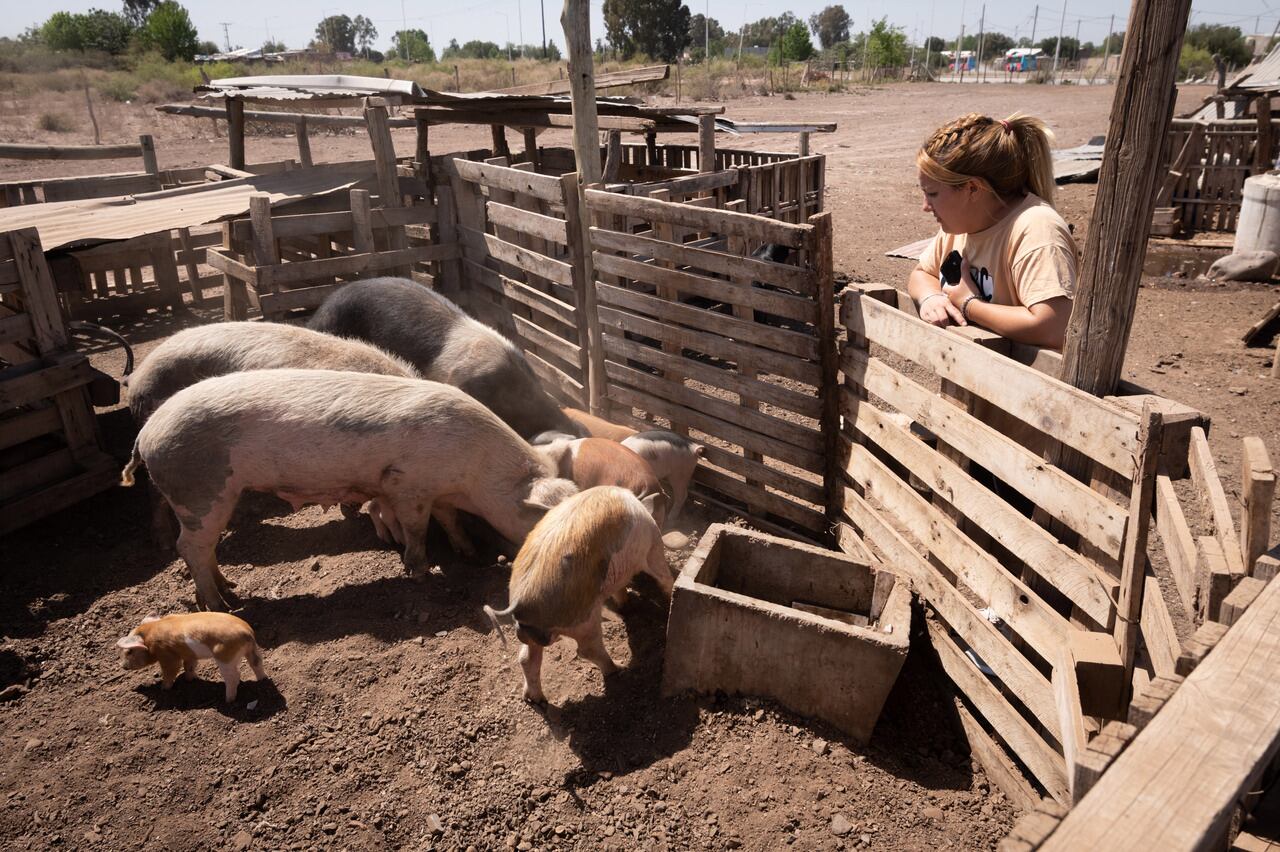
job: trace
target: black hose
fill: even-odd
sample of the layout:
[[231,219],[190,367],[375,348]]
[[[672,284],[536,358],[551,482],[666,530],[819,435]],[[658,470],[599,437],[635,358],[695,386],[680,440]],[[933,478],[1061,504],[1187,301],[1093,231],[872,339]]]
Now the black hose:
[[134,365],[134,356],[132,348],[126,339],[114,330],[97,324],[83,321],[70,321],[67,326],[72,330],[86,333],[90,335],[98,335],[112,338],[122,346],[125,352],[126,362],[122,377],[127,377],[132,373]]

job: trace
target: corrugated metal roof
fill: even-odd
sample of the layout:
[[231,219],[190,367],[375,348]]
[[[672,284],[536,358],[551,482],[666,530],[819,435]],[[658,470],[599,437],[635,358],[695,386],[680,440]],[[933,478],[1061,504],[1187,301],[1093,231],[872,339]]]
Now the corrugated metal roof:
[[327,164],[309,168],[135,195],[26,205],[0,210],[0,232],[29,227],[38,228],[44,250],[78,247],[168,230],[200,225],[247,213],[251,195],[264,193],[270,196],[273,207],[353,187],[364,181],[372,181],[375,175],[373,161]]
[[346,97],[354,98],[387,95],[397,95],[416,101],[425,94],[415,81],[348,75],[263,75],[214,80],[194,90],[205,98],[246,98],[258,100],[285,100],[289,101]]

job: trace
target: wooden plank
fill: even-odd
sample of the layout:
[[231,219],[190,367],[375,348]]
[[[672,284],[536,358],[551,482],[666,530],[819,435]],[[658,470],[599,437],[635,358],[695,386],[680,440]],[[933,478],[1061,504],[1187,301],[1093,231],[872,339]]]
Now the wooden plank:
[[682,176],[666,180],[642,183],[635,185],[635,191],[639,194],[651,194],[656,191],[667,191],[674,195],[688,195],[730,187],[739,184],[739,171],[735,168],[706,173]]
[[1241,795],[1254,788],[1280,748],[1280,685],[1274,676],[1280,665],[1280,584],[1270,584],[1208,658],[1189,675],[1162,710],[1119,757],[1090,794],[1064,820],[1043,848],[1046,852],[1105,848],[1110,850],[1208,849],[1224,835]]
[[788,472],[711,444],[703,444],[703,457],[708,463],[740,475],[749,481],[757,483],[758,488],[770,487],[817,506],[824,505],[826,492],[820,484],[803,479]]
[[632,360],[660,369],[680,369],[688,378],[741,395],[747,396],[816,420],[821,416],[821,401],[813,396],[794,391],[784,386],[744,376],[731,370],[714,367],[689,359],[671,355],[653,347],[644,345],[609,334],[604,340],[604,347],[607,354],[620,363]]
[[535,352],[526,351],[524,355],[534,372],[542,382],[549,385],[563,400],[567,400],[575,407],[580,407],[587,404],[587,393],[584,385],[557,367],[544,360]]
[[[948,443],[1026,496],[1052,516],[1080,534],[1115,559],[1120,554],[1126,520],[1120,508],[1085,485],[1049,465],[1040,457],[898,373],[877,358],[870,358],[850,347],[846,347],[842,364],[845,374],[867,390],[909,416],[935,434],[947,436]],[[847,392],[842,403],[845,416],[856,417],[856,400]]]
[[1013,649],[1006,638],[955,587],[943,580],[915,549],[883,520],[882,515],[851,489],[846,488],[844,510],[849,520],[864,537],[883,553],[896,574],[909,578],[915,590],[935,607],[944,621],[977,653],[1055,739],[1061,735],[1050,682],[1022,655]]
[[1145,579],[1140,624],[1141,635],[1153,668],[1157,676],[1170,676],[1176,674],[1176,665],[1181,649],[1176,630],[1156,577],[1148,570]]
[[1075,669],[1075,660],[1071,652],[1072,643],[1068,640],[1062,642],[1052,665],[1052,682],[1062,735],[1061,740],[1071,803],[1076,803],[1084,794],[1073,789],[1079,753],[1086,749],[1087,741]]
[[1170,567],[1170,572],[1188,617],[1194,616],[1197,572],[1197,548],[1170,477],[1159,473],[1156,479],[1156,493],[1155,498],[1156,522]]
[[818,309],[817,302],[803,297],[764,290],[698,274],[595,251],[593,256],[596,269],[602,272],[652,284],[677,291],[759,310],[816,325]]
[[547,202],[563,204],[564,198],[559,178],[510,168],[479,163],[460,158],[451,158],[452,167],[463,180],[518,193],[526,194]]
[[507,242],[492,234],[480,233],[468,227],[459,225],[459,230],[465,239],[473,245],[482,245],[492,257],[517,268],[568,288],[573,288],[572,268],[568,263],[541,255]]
[[1133,726],[1123,722],[1115,721],[1108,723],[1089,743],[1088,747],[1079,754],[1074,768],[1072,788],[1073,794],[1077,801],[1087,795],[1113,761],[1129,744],[1138,731]]
[[855,428],[906,468],[936,494],[946,495],[947,501],[997,540],[1015,556],[1030,566],[1098,624],[1110,624],[1113,609],[1112,596],[1117,587],[1116,582],[1090,567],[1084,560],[1062,545],[1046,530],[980,485],[955,463],[943,457],[871,404],[854,404],[850,417]]
[[[601,304],[626,309],[655,318],[671,325],[677,324],[695,330],[717,334],[757,347],[763,347],[782,354],[812,361],[819,359],[818,340],[813,336],[743,320],[716,312],[668,301],[624,288],[597,282],[597,291]],[[609,264],[597,262],[597,270],[610,271]],[[604,254],[602,258],[618,259]]]
[[1129,682],[1118,649],[1109,633],[1103,631],[1095,632],[1073,629],[1069,636],[1082,714],[1105,719],[1123,719],[1128,696]]
[[260,267],[279,264],[281,261],[278,247],[276,243],[271,216],[270,197],[265,194],[255,194],[250,199],[250,217],[252,224],[252,242],[256,265]]
[[1233,587],[1234,579],[1219,539],[1211,536],[1202,536],[1197,539],[1200,553],[1200,560],[1204,566],[1204,586],[1201,597],[1204,620],[1209,621],[1219,621],[1221,605]]
[[68,340],[57,299],[57,290],[41,247],[39,236],[35,227],[9,232],[8,240],[18,275],[23,282],[24,308],[31,321],[37,350],[41,354],[47,354],[67,346]]
[[579,347],[561,338],[521,316],[512,314],[515,335],[562,360],[571,371],[579,366]]
[[1139,691],[1136,690],[1129,707],[1128,722],[1139,730],[1144,729],[1153,720],[1185,680],[1182,676],[1157,676]]
[[744,443],[725,433],[715,432],[708,433],[785,461],[796,464],[815,473],[822,473],[822,456],[813,450],[820,437],[818,431],[759,412],[746,411],[730,402],[714,398],[656,376],[612,362],[606,362],[606,370],[610,378],[662,400],[729,424],[734,424],[735,434],[747,435],[750,443]]
[[0,409],[16,408],[46,399],[64,391],[85,385],[93,378],[92,367],[84,356],[77,353],[69,353],[56,360],[47,360],[45,366],[13,376],[13,368],[0,372]]
[[1005,795],[1015,807],[1023,811],[1033,809],[1039,797],[1035,790],[1005,753],[1003,749],[972,715],[958,696],[953,702],[970,748],[971,755],[983,768],[987,776]]
[[514,230],[562,245],[567,245],[567,224],[564,220],[500,203],[492,200],[486,203],[486,208],[490,222],[497,226],[510,228]]
[[0,480],[0,505],[27,493],[55,484],[75,472],[76,464],[69,449],[58,449],[34,459],[6,468]]
[[819,534],[826,533],[829,523],[824,515],[794,503],[782,497],[726,475],[701,465],[695,473],[695,480],[704,487],[714,489],[733,498],[749,504],[753,504],[779,517]]
[[26,495],[19,501],[0,507],[0,537],[66,507],[114,486],[119,483],[119,465],[115,460],[103,453],[99,453],[95,463],[86,470],[45,487],[38,492]]
[[707,231],[729,236],[734,235],[769,243],[774,243],[800,249],[804,244],[806,234],[811,226],[787,224],[759,216],[658,201],[647,198],[619,195],[598,190],[587,190],[585,194],[592,212],[621,215],[648,221],[662,221],[700,231]]
[[1230,573],[1237,579],[1247,574],[1230,509],[1205,432],[1201,427],[1193,427],[1191,431],[1189,463],[1192,481],[1200,495],[1206,514],[1213,519],[1215,537],[1219,540]]
[[0,345],[9,344],[21,341],[28,341],[35,335],[30,315],[24,313],[0,318]]
[[938,509],[918,494],[862,445],[846,443],[850,457],[843,471],[863,489],[865,495],[872,497],[924,546],[1047,661],[1053,661],[1066,639],[1070,625],[1017,578],[1005,571],[995,559],[976,545]]
[[1176,664],[1176,674],[1181,677],[1186,677],[1203,661],[1227,632],[1227,626],[1217,622],[1205,621],[1195,632],[1187,642],[1183,643],[1182,650]]
[[1127,675],[1132,670],[1143,609],[1144,573],[1147,556],[1147,542],[1154,497],[1156,470],[1160,449],[1163,426],[1162,414],[1149,404],[1144,407],[1134,465],[1133,481],[1123,553],[1121,557],[1121,573],[1114,634]]
[[986,720],[1014,754],[1025,764],[1035,777],[1056,800],[1069,801],[1068,777],[1064,760],[1018,712],[952,640],[945,627],[932,619],[926,619],[930,641],[944,672]]
[[754,359],[760,371],[795,380],[816,387],[821,381],[820,368],[816,364],[768,350],[748,346],[721,336],[680,327],[673,327],[648,318],[600,305],[598,311],[601,323],[607,334],[620,334],[624,332],[641,335],[658,340],[676,340],[680,346],[706,355],[735,362]]
[[1254,601],[1266,585],[1264,581],[1254,577],[1246,577],[1240,581],[1222,603],[1220,614],[1220,621],[1223,625],[1230,626],[1235,624]]
[[615,384],[610,389],[610,399],[619,403],[637,408],[669,419],[674,418],[705,433],[792,465],[809,472],[821,475],[823,468],[823,461],[818,453],[802,450],[787,444],[771,440],[767,435],[759,435],[737,425],[635,388]]
[[1271,511],[1276,489],[1276,476],[1265,445],[1260,437],[1248,436],[1243,439],[1242,446],[1241,498],[1242,508],[1240,539],[1241,553],[1246,573],[1252,574],[1254,563],[1267,550],[1270,536]]
[[0,451],[61,429],[62,422],[58,409],[51,406],[18,413],[0,420]]
[[139,158],[143,156],[142,146],[138,144],[100,145],[69,145],[61,146],[30,144],[0,143],[0,159],[31,160],[51,160],[74,161],[112,159]]
[[812,297],[817,290],[812,270],[749,257],[687,245],[672,243],[646,236],[619,232],[596,227],[591,229],[592,245],[597,250],[619,251],[670,262],[676,266],[696,268],[728,277],[748,278],[754,281],[791,289]]
[[329,295],[344,285],[340,283],[334,283],[288,289],[270,293],[264,293],[259,296],[260,307],[265,315],[275,315],[283,312],[297,309],[318,307]]
[[554,297],[526,284],[516,281],[494,270],[477,263],[465,257],[463,261],[474,280],[496,293],[571,327],[576,328],[576,311],[572,306]]
[[[256,268],[259,281],[267,280],[274,284],[289,284],[332,276],[346,276],[361,272],[390,269],[418,262],[427,262],[454,257],[456,250],[456,245],[430,245],[402,249],[315,259]],[[213,251],[210,264],[218,268],[212,261]]]
[[1134,421],[1117,407],[1048,377],[1013,360],[991,353],[978,345],[853,291],[842,299],[842,320],[849,329],[953,382],[1129,479],[1133,476],[1137,442]]

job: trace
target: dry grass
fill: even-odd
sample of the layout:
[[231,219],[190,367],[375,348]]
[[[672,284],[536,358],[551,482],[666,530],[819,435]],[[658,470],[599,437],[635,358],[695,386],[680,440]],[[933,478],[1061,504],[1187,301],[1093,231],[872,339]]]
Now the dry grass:
[[46,112],[41,114],[36,124],[40,130],[58,133],[63,133],[70,132],[76,129],[76,124],[66,115],[62,113],[56,113]]

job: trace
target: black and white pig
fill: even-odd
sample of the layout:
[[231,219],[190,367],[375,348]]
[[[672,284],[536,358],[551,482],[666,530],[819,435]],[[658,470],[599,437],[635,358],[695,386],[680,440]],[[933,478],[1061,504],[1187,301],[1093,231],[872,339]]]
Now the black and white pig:
[[411,280],[383,277],[349,283],[328,297],[308,323],[311,329],[339,336],[364,340],[401,357],[415,366],[426,379],[454,385],[481,402],[525,439],[549,430],[580,434],[541,385],[521,352],[497,331],[468,316],[452,301]]
[[547,510],[578,491],[572,482],[557,477],[554,465],[481,404],[452,386],[418,379],[324,370],[262,370],[211,378],[178,392],[156,410],[139,433],[121,483],[132,484],[134,471],[143,464],[182,524],[177,546],[196,584],[198,604],[209,609],[225,608],[214,549],[241,494],[247,490],[271,492],[297,506],[374,500],[382,511],[392,514],[405,539],[404,564],[411,573],[421,573],[428,565],[425,538],[429,519],[434,515],[454,542],[460,539],[455,512],[460,509],[480,516],[518,546]]

